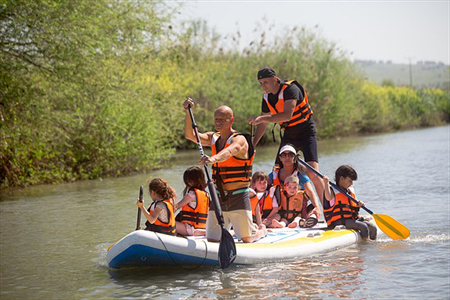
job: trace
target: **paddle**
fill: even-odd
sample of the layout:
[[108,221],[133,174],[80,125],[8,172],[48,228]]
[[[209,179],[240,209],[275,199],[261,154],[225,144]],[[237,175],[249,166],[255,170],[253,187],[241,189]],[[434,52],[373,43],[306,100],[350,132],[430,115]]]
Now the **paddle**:
[[[141,215],[141,211],[139,207],[138,210],[137,221],[136,230],[137,230],[141,229],[140,225],[141,221],[140,223]],[[142,202],[143,198],[143,186],[140,186],[139,198],[138,201],[141,202]]]
[[[391,238],[395,240],[400,239],[404,239],[408,238],[410,234],[410,230],[406,227],[391,217],[387,215],[381,214],[377,214],[372,211],[364,206],[361,207],[373,216],[379,228],[387,235]],[[356,203],[360,202],[354,198],[337,185],[331,182],[329,182],[330,185]],[[323,178],[323,175],[321,174],[307,163],[301,159],[297,156],[297,161],[306,167],[320,177]]]
[[[226,268],[235,260],[236,256],[236,246],[233,238],[229,232],[224,227],[224,221],[222,212],[221,207],[219,202],[214,184],[211,179],[210,173],[206,164],[204,167],[207,179],[207,184],[212,201],[216,217],[218,222],[221,227],[221,236],[218,255],[219,261],[219,265],[222,269]],[[200,151],[201,157],[203,157],[204,153],[202,145],[200,140],[198,131],[190,105],[189,104],[188,109],[192,123],[192,125],[197,141],[198,147]]]

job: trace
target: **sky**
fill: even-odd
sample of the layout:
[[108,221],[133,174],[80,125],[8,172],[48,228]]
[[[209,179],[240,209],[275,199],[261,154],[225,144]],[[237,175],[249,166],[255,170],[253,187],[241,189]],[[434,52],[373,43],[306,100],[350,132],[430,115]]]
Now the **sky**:
[[[362,60],[391,61],[395,63],[416,63],[420,61],[429,61],[442,62],[449,66],[449,54],[450,0],[438,1],[322,1],[273,1],[210,1],[201,1],[183,1],[182,18],[189,19],[203,19],[222,36],[235,33],[239,30],[243,41],[252,41],[255,27],[260,26],[268,26],[273,23],[276,29],[274,34],[280,34],[282,28],[305,27],[319,33],[321,37],[332,43],[336,44],[347,53],[350,60]],[[267,22],[262,21],[267,18]]]

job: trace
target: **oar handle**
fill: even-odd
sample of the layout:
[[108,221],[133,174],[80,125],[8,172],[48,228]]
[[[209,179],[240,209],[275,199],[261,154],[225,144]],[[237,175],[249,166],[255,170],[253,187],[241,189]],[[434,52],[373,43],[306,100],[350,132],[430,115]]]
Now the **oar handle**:
[[197,141],[197,143],[200,153],[203,158],[204,154],[204,153],[202,145],[200,141],[199,135],[198,132],[198,127],[196,123],[193,115],[192,110],[190,105],[188,105],[188,109],[189,113],[192,123],[192,127],[194,131]]
[[[214,204],[215,210],[215,214],[219,224],[223,227],[224,223],[223,215],[219,201],[217,197],[217,193],[213,182],[212,182],[210,173],[209,169],[205,163],[204,167],[207,179],[207,184],[210,194],[211,199]],[[198,127],[195,121],[190,105],[188,105],[188,109],[190,117],[192,122],[192,126],[197,142],[198,148],[202,158],[204,154],[203,148],[200,139],[198,131]]]
[[[315,174],[323,179],[324,176],[320,173],[314,168],[304,161],[297,155],[297,161],[306,167]],[[337,190],[356,203],[358,203],[360,202],[350,195],[344,190],[334,183],[333,182],[329,182],[330,185]],[[371,210],[364,206],[362,206],[362,208],[372,215],[373,213]]]
[[[141,221],[141,211],[139,207],[138,210],[137,221],[136,230],[137,230],[141,229],[140,225]],[[142,202],[143,198],[143,186],[140,186],[139,196],[138,201],[141,202]]]

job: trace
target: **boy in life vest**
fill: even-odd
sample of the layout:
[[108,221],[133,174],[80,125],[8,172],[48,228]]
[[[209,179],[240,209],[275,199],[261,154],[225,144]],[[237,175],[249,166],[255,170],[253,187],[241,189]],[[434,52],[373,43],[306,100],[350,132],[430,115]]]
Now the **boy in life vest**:
[[206,222],[209,209],[209,196],[206,190],[207,184],[203,170],[197,166],[187,168],[183,175],[183,180],[186,186],[183,192],[184,198],[175,205],[175,211],[181,209],[180,213],[176,216],[176,230],[178,234],[185,236],[202,236],[206,235]]
[[280,228],[286,227],[293,228],[299,227],[306,228],[312,227],[318,223],[318,219],[311,217],[308,218],[307,203],[309,199],[304,190],[300,190],[299,179],[297,175],[291,175],[286,178],[284,182],[283,188],[280,193],[280,210],[279,208],[280,221],[273,219],[273,227]]
[[147,210],[145,208],[144,201],[140,202],[138,198],[137,205],[140,208],[147,220],[145,230],[153,231],[170,235],[176,235],[174,208],[174,201],[176,198],[176,192],[163,178],[155,178],[149,182],[149,191],[153,202]]
[[[324,199],[323,203],[324,207],[324,214],[328,227],[331,229],[339,225],[343,225],[348,229],[358,230],[363,239],[370,237],[371,240],[376,240],[377,228],[370,222],[358,217],[359,208],[365,205],[361,200],[357,204],[343,194],[329,185],[329,178],[324,175],[323,180],[325,185],[324,194]],[[356,198],[354,193],[353,182],[357,180],[357,173],[351,166],[343,165],[336,170],[335,175],[336,184],[354,198]]]

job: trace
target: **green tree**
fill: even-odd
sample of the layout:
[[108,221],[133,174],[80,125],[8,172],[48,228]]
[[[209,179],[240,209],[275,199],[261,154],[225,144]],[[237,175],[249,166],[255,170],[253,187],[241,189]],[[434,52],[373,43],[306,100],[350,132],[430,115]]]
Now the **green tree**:
[[[317,31],[304,28],[284,28],[270,40],[266,38],[275,27],[256,28],[254,41],[242,48],[239,32],[223,37],[208,28],[204,21],[195,20],[181,24],[172,23],[173,10],[162,1],[111,0],[19,1],[0,2],[0,186],[4,187],[125,175],[161,166],[179,148],[196,147],[184,139],[184,114],[181,104],[184,97],[191,96],[196,100],[195,115],[201,131],[214,130],[213,112],[220,105],[229,105],[235,112],[234,128],[241,132],[251,132],[246,119],[261,112],[262,92],[256,77],[257,70],[266,65],[273,67],[281,79],[297,79],[305,88],[312,106],[320,138],[371,132],[379,132],[411,127],[436,125],[449,121],[449,93],[442,90],[421,90],[389,86],[380,86],[364,81],[344,52],[323,38]],[[270,142],[272,138],[270,126],[260,143]]]
[[[4,186],[85,178],[94,178],[104,175],[113,175],[134,168],[155,164],[162,155],[167,155],[166,148],[156,146],[165,135],[157,132],[154,139],[148,140],[139,129],[143,127],[149,131],[158,131],[158,121],[150,122],[141,114],[121,113],[128,111],[140,112],[144,104],[134,101],[126,74],[129,59],[144,49],[154,51],[168,28],[170,13],[161,1],[68,0],[64,1],[36,0],[24,1],[5,1],[0,4],[0,78],[1,112],[1,185]],[[129,156],[137,156],[135,152],[143,153],[135,160],[129,160]]]

